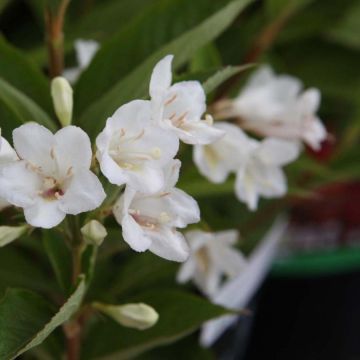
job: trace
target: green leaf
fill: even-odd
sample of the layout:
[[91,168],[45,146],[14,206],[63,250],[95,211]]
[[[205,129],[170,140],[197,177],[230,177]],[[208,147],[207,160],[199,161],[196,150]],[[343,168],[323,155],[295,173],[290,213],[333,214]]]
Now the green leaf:
[[62,289],[67,293],[70,287],[71,281],[72,264],[71,261],[71,253],[67,247],[63,238],[59,234],[54,231],[47,230],[49,231],[44,232],[43,242],[46,253],[48,256],[53,269],[57,280]]
[[203,47],[198,50],[194,55],[189,65],[189,70],[194,73],[199,72],[205,71],[208,69],[212,69],[217,67],[221,67],[222,63],[220,54],[214,43],[209,43]]
[[227,80],[233,76],[254,66],[253,64],[246,64],[248,65],[240,66],[228,66],[222,69],[217,72],[203,83],[203,87],[205,91],[206,94],[208,94],[215,90],[215,89]]
[[147,7],[141,11],[128,25],[123,28],[112,38],[102,44],[101,48],[90,65],[83,73],[77,84],[75,92],[76,114],[80,113],[90,104],[97,100],[99,95],[111,89],[115,81],[122,79],[143,62],[146,58],[166,44],[195,26],[230,1],[228,0],[219,0],[213,3],[206,0],[198,0],[195,7],[192,0],[155,0],[148,3]]
[[358,2],[351,6],[339,23],[335,27],[331,28],[327,34],[329,38],[338,43],[349,47],[355,49],[360,50],[360,3]]
[[113,281],[113,285],[108,288],[108,292],[121,297],[156,287],[159,287],[165,284],[168,285],[174,283],[175,276],[178,265],[173,262],[167,261],[149,252],[139,254],[135,254],[123,262],[119,272],[115,277]]
[[32,348],[40,344],[59,326],[68,320],[75,312],[79,307],[83,298],[85,289],[84,279],[82,278],[74,292],[54,316],[52,312],[51,308],[42,298],[35,294],[25,290],[10,289],[5,295],[0,304],[0,359],[13,359]]
[[140,66],[124,79],[113,86],[100,100],[96,102],[87,109],[79,121],[80,124],[87,129],[89,133],[93,136],[102,128],[107,117],[112,114],[115,109],[125,102],[135,98],[141,98],[147,96],[147,90],[151,72],[155,64],[164,56],[168,54],[175,54],[173,66],[177,69],[186,63],[198,49],[214,39],[226,29],[232,22],[243,8],[253,0],[235,0],[198,25],[194,28],[188,31],[159,50],[152,55]]
[[[0,254],[0,295],[2,295],[8,287],[25,287],[35,291],[45,292],[54,290],[54,285],[47,273],[48,269],[42,262],[37,255],[27,249],[25,250],[18,247],[18,244],[12,246],[8,246],[1,249]],[[31,241],[37,241],[37,239],[31,239]]]
[[161,345],[169,344],[189,334],[197,329],[203,322],[222,315],[229,314],[228,310],[213,304],[204,299],[184,292],[178,291],[161,290],[142,294],[130,300],[136,302],[143,302],[153,307],[159,314],[159,322],[152,328],[145,331],[139,331],[122,327],[113,321],[109,319],[94,322],[89,330],[88,336],[83,347],[83,351],[82,358],[87,360],[96,358],[104,360],[119,359],[127,359],[135,356],[145,351]]
[[5,41],[5,39],[0,36],[0,77],[2,78],[22,92],[49,113],[52,111],[52,104],[50,94],[49,82],[36,66],[30,61],[28,59],[26,55]]
[[0,103],[12,114],[13,118],[16,122],[12,123],[2,121],[1,125],[8,134],[16,127],[30,121],[34,121],[43,125],[52,130],[56,130],[56,125],[44,111],[32,100],[23,93],[18,90],[3,79],[0,78]]

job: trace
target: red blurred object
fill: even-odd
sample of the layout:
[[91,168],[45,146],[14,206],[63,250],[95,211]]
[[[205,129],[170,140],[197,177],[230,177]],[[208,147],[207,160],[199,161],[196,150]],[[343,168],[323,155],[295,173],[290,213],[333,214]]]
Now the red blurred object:
[[347,245],[347,246],[360,245],[360,181],[355,182],[331,184],[318,190],[315,197],[311,199],[301,200],[296,201],[291,211],[292,247],[299,249],[307,249],[332,248]]

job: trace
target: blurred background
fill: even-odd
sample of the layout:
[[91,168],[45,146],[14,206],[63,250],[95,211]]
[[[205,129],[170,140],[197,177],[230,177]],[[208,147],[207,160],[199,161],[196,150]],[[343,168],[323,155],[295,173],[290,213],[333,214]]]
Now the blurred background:
[[[180,186],[199,200],[204,220],[217,230],[239,227],[243,239],[240,247],[249,254],[278,213],[287,208],[291,226],[268,277],[249,305],[250,314],[240,318],[236,325],[227,331],[214,346],[218,359],[263,359],[351,360],[360,359],[360,179],[360,161],[359,145],[360,121],[360,2],[356,0],[259,0],[254,2],[215,40],[197,51],[193,57],[178,73],[178,78],[202,78],[212,71],[226,65],[239,65],[249,63],[268,63],[279,73],[286,73],[300,78],[306,87],[318,87],[323,95],[319,114],[330,134],[318,152],[307,149],[299,161],[288,167],[290,190],[288,196],[280,200],[262,201],[259,210],[253,216],[232,194],[232,180],[218,186],[208,183],[198,174],[191,161],[190,149],[183,150],[184,168]],[[186,32],[229,1],[221,0],[72,0],[65,24],[65,48],[67,69],[78,65],[73,43],[77,39],[97,40],[101,45],[101,53],[79,79],[75,87],[77,106],[83,107],[108,87],[111,81],[104,69],[112,66],[114,77],[120,77],[133,69],[156,50],[177,36]],[[1,52],[11,48],[26,54],[27,58],[44,73],[48,72],[42,0],[0,0]],[[26,74],[8,72],[7,65],[0,52],[0,75],[15,85],[21,81],[23,90],[36,99],[42,96],[31,83],[26,83]],[[234,96],[251,73],[250,69],[232,78],[209,97],[209,102],[221,96]],[[174,352],[171,346],[155,351],[157,358],[201,359],[212,357],[205,349],[194,352]],[[95,79],[85,102],[82,93],[95,70],[101,82]],[[0,119],[11,116],[0,101]],[[195,341],[195,335],[182,341],[185,345]]]

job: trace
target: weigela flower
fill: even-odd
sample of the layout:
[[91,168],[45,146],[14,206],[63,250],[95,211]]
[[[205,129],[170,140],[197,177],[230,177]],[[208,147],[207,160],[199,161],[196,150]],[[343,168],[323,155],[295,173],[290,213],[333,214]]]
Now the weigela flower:
[[217,122],[213,125],[218,129],[224,131],[225,135],[215,142],[208,145],[195,145],[193,149],[193,160],[197,167],[200,173],[214,183],[220,183],[224,182],[230,173],[238,170],[245,158],[248,152],[248,147],[243,145],[247,143],[247,136],[239,127],[229,123],[223,122]]
[[258,141],[249,137],[239,128],[234,125],[220,122],[217,122],[215,126],[219,127],[226,132],[225,136],[216,142],[203,146],[198,145],[194,147],[193,156],[194,161],[201,173],[211,181],[217,183],[224,182],[230,172],[236,172],[235,192],[240,201],[245,202],[251,210],[257,209],[258,198],[262,196],[267,198],[280,197],[286,193],[287,187],[285,175],[281,167],[296,159],[299,153],[300,149],[299,145],[295,142],[272,138],[267,138],[262,141]]
[[[231,309],[241,311],[246,307],[254,294],[261,284],[273,260],[276,255],[276,251],[280,242],[283,238],[288,223],[283,219],[279,217],[274,224],[251,254],[245,267],[237,276],[227,281],[222,285],[217,293],[211,299],[213,303]],[[207,347],[211,346],[227,328],[233,324],[238,319],[238,315],[226,315],[216,319],[206,322],[202,329],[200,340],[202,346]]]
[[86,69],[89,65],[98,50],[100,46],[99,43],[93,40],[87,40],[79,39],[75,41],[75,52],[78,65],[79,66],[67,69],[63,72],[63,76],[71,83],[75,82],[78,78],[82,71]]
[[178,228],[184,228],[189,224],[198,222],[200,219],[200,213],[198,205],[194,199],[181,190],[174,187],[178,179],[180,164],[180,160],[172,160],[166,169],[165,180],[165,185],[159,192],[149,195],[137,192],[128,185],[124,192],[115,205],[113,211],[116,219],[122,227],[123,238],[129,244],[132,249],[139,252],[149,250],[155,254],[166,259],[176,261],[185,261],[189,253],[189,248],[185,239],[181,233],[175,230]]
[[196,81],[184,81],[171,85],[172,77],[171,66],[173,55],[168,55],[157,63],[152,74],[150,84],[150,93],[154,120],[164,128],[174,132],[182,141],[188,144],[208,144],[218,139],[223,135],[222,131],[212,126],[212,118],[208,115],[205,120],[201,120],[201,117],[204,113],[206,109],[206,97],[203,89],[200,83]]
[[289,141],[273,138],[267,138],[260,142],[248,138],[249,144],[249,151],[247,156],[238,170],[236,175],[235,192],[239,200],[245,202],[248,206],[250,210],[256,210],[259,197],[272,198],[281,197],[285,195],[287,190],[287,183],[285,174],[281,167],[295,160],[299,154],[299,147],[296,143]]
[[[18,157],[15,151],[11,146],[6,139],[0,136],[0,172],[3,167],[8,164],[17,160],[18,160]],[[5,208],[11,204],[5,200],[6,199],[0,197],[0,210],[1,210]]]
[[233,278],[241,272],[246,264],[246,261],[241,252],[233,247],[235,245],[239,235],[238,231],[234,230],[221,231],[213,233],[197,230],[186,232],[185,235],[190,247],[190,255],[187,261],[182,264],[177,275],[178,282],[183,283],[192,279],[197,287],[206,295],[211,298],[217,293],[224,277],[224,275],[229,279]]
[[122,106],[107,120],[105,128],[98,136],[96,140],[97,150],[97,156],[102,172],[112,184],[120,185],[127,184],[136,190],[145,193],[154,193],[160,190],[164,185],[164,166],[176,155],[179,146],[179,142],[176,136],[154,125],[151,121],[150,101],[136,100]]
[[270,67],[264,66],[254,73],[248,82],[235,100],[228,100],[220,101],[215,108],[215,117],[220,119],[231,117],[239,118],[240,123],[242,128],[250,130],[262,136],[269,136],[278,137],[290,140],[295,140],[304,142],[315,150],[319,149],[322,141],[326,138],[327,134],[326,130],[320,119],[316,115],[320,102],[320,94],[319,90],[312,88],[301,93],[302,85],[300,81],[293,77],[285,75],[280,75],[276,76]]
[[35,227],[50,228],[59,224],[64,218],[66,214],[77,214],[97,208],[105,198],[105,193],[99,180],[90,170],[92,155],[90,140],[86,133],[78,127],[72,126],[65,127],[54,134],[44,127],[35,123],[29,123],[19,127],[13,131],[14,148],[20,159],[3,167],[0,176],[0,196],[4,197],[9,203],[24,209],[25,218],[28,223]]

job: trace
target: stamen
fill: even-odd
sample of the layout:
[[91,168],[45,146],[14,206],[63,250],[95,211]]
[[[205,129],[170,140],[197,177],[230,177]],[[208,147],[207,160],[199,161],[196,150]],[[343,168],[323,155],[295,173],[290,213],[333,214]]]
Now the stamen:
[[165,105],[163,106],[166,106],[170,104],[177,98],[177,94],[175,94],[163,104]]
[[213,117],[209,114],[207,114],[205,115],[205,119],[204,121],[209,125],[213,125],[214,119],[213,121]]

